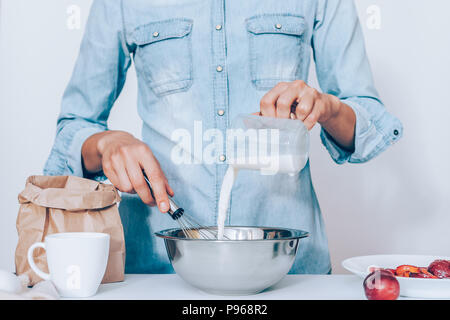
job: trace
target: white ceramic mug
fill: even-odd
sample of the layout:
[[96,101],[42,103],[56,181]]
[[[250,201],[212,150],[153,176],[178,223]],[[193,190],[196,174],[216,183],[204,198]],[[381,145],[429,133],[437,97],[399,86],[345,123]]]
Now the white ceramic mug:
[[[97,291],[105,272],[108,260],[110,238],[109,234],[102,233],[80,232],[50,234],[45,237],[45,242],[35,242],[28,250],[28,261],[30,266],[35,273],[43,279],[52,281],[61,296],[66,297],[88,297],[94,295]],[[34,261],[33,254],[34,250],[39,247],[46,250],[47,261],[49,273],[45,273],[38,268]]]

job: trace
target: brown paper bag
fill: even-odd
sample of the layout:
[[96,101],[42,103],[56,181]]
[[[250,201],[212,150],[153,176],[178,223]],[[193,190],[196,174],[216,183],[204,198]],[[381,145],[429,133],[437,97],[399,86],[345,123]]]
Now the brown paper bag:
[[[102,283],[121,281],[124,279],[125,249],[123,229],[118,210],[117,204],[121,200],[114,186],[100,183],[95,181],[72,176],[32,176],[27,179],[25,189],[18,195],[20,206],[16,224],[19,238],[15,254],[16,274],[20,275],[26,273],[30,278],[33,285],[42,279],[31,270],[27,260],[27,250],[33,243],[44,241],[46,235],[55,233],[68,232],[101,232],[110,234],[110,249],[107,267]],[[36,265],[44,271],[48,272],[44,249],[37,249],[34,253]]]

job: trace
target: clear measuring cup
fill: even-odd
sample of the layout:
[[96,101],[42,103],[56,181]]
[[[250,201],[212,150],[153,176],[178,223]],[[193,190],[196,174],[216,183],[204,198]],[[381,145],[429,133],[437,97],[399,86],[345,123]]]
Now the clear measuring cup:
[[241,114],[233,120],[232,125],[227,134],[227,152],[228,164],[239,169],[247,169],[260,170],[262,174],[269,175],[280,173],[296,174],[300,172],[307,163],[309,150],[309,132],[301,120],[284,119],[245,114]]

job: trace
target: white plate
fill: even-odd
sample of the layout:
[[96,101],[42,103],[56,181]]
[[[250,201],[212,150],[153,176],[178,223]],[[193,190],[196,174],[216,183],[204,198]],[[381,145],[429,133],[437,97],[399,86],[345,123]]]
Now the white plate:
[[[450,257],[434,256],[412,255],[371,255],[349,258],[342,262],[342,266],[349,271],[363,278],[365,278],[368,274],[368,267],[375,266],[385,268],[390,268],[394,269],[398,266],[407,264],[422,267],[428,267],[429,264],[435,260],[440,259],[450,260]],[[406,297],[440,299],[450,299],[450,279],[430,279],[414,278],[396,277],[400,285],[400,295]]]

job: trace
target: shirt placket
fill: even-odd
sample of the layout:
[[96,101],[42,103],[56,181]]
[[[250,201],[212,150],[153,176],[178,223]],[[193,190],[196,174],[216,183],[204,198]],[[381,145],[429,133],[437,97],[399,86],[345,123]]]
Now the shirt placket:
[[[218,155],[218,165],[216,165],[216,192],[215,215],[217,215],[219,196],[220,194],[221,182],[227,168],[226,163],[226,130],[229,122],[228,115],[228,73],[226,61],[227,52],[226,47],[225,18],[225,4],[224,0],[213,0],[211,8],[212,11],[211,16],[212,63],[211,71],[213,74],[213,92],[214,116],[215,128],[221,131],[223,135],[223,153]],[[228,224],[230,220],[230,212],[228,212]]]

